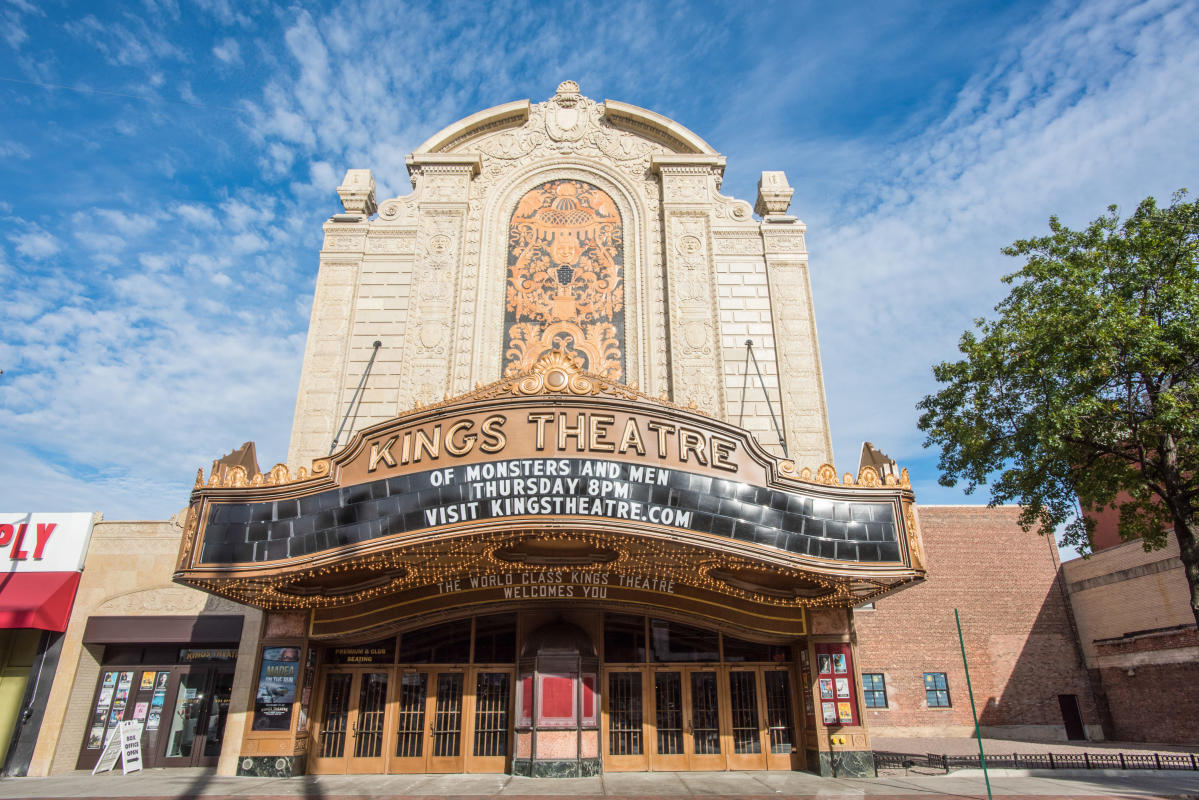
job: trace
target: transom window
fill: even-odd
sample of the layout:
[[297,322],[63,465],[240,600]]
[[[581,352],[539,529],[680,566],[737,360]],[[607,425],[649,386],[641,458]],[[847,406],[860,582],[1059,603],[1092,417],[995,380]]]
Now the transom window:
[[696,662],[702,663],[787,662],[791,660],[790,646],[747,641],[711,630],[695,627],[672,621],[630,615],[606,614],[604,625],[604,662],[609,663],[644,663],[648,661],[658,663]]
[[937,672],[923,674],[927,705],[930,708],[947,707],[951,706],[946,673]]
[[866,708],[887,708],[887,702],[884,675],[880,673],[863,673],[862,677],[865,702]]

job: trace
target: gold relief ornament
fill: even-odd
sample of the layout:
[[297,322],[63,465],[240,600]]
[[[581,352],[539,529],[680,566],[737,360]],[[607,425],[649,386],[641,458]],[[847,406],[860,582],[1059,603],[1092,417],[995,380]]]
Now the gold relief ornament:
[[925,569],[924,559],[921,542],[921,537],[914,511],[914,502],[905,498],[903,502],[904,517],[912,559],[912,566],[918,569]]
[[519,199],[509,225],[508,268],[505,320],[508,342],[504,352],[504,374],[515,375],[529,371],[543,353],[557,347],[580,355],[587,370],[617,381],[623,377],[623,352],[620,344],[624,328],[623,227],[620,214],[610,196],[596,187],[578,180],[553,180],[535,187]]

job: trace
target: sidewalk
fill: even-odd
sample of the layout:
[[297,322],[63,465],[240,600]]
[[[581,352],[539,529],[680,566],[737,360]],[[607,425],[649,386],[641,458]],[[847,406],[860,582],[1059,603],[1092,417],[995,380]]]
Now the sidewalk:
[[[617,797],[651,800],[658,798],[752,798],[756,799],[861,797],[880,798],[936,797],[941,798],[986,798],[986,789],[980,772],[942,776],[910,776],[867,779],[828,779],[801,772],[615,773],[583,779],[533,779],[499,775],[417,775],[307,776],[288,779],[218,777],[212,769],[156,769],[124,776],[118,772],[92,776],[87,771],[47,778],[9,778],[0,780],[0,798],[119,798],[123,800],[157,800],[161,798],[203,798],[207,800],[262,799],[361,800],[381,798],[543,798],[548,796],[567,798]],[[1199,772],[1171,771],[1097,771],[1088,773],[992,776],[993,795],[1006,798],[1199,798]]]

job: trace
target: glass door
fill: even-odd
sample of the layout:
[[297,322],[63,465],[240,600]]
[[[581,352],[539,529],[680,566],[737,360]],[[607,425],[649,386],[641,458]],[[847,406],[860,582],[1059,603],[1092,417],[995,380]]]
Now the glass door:
[[603,766],[606,771],[644,771],[649,769],[649,748],[646,741],[646,716],[645,702],[648,698],[643,691],[645,673],[639,669],[610,669],[605,671],[603,698]]
[[764,732],[762,723],[763,717],[759,703],[762,693],[759,686],[759,669],[730,669],[728,674],[731,745],[728,755],[729,768],[743,770],[761,770],[766,768],[765,748],[763,744]]
[[390,756],[389,773],[451,773],[464,771],[464,694],[466,686],[466,672],[461,670],[408,669],[401,671],[396,715],[395,744]]
[[163,758],[163,766],[192,766],[203,749],[203,728],[201,724],[208,716],[205,712],[208,686],[210,677],[209,671],[201,668],[178,672],[173,682],[175,690],[168,719],[161,721],[166,730]]
[[466,771],[501,773],[507,770],[510,752],[513,675],[512,670],[499,670],[492,668],[480,668],[475,671],[472,683],[475,691],[469,699],[470,710],[467,715],[474,721],[470,748],[466,758]]
[[763,676],[767,741],[767,765],[769,769],[801,769],[802,764],[796,732],[796,723],[791,674],[790,670],[763,668]]
[[721,695],[718,668],[679,667],[657,668],[652,673],[653,706],[650,760],[651,768],[656,771],[725,770],[725,753],[728,747],[721,734],[728,724],[722,724]]
[[718,671],[714,669],[686,669],[687,729],[687,735],[684,739],[688,748],[689,770],[723,770],[727,767],[724,741],[721,732],[721,701],[719,688]]
[[231,696],[234,675],[232,670],[214,670],[210,670],[210,675],[201,709],[201,717],[197,726],[197,742],[193,751],[193,766],[216,766],[220,755]]
[[350,729],[353,745],[347,761],[346,773],[355,774],[382,773],[385,768],[384,744],[390,671],[376,669],[359,673],[356,677],[356,691],[351,691]]
[[330,669],[325,673],[314,748],[310,758],[310,771],[314,774],[345,774],[382,773],[385,767],[385,738],[387,710],[391,680],[390,669]]
[[686,726],[687,710],[684,671],[677,669],[667,670],[657,670],[653,672],[654,731],[651,761],[653,771],[685,771],[689,769]]

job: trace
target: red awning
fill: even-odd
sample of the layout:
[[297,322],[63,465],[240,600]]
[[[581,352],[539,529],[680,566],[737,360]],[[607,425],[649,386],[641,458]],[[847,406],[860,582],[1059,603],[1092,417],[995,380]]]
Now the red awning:
[[11,572],[0,574],[0,629],[30,628],[61,632],[66,630],[80,576],[79,572]]

